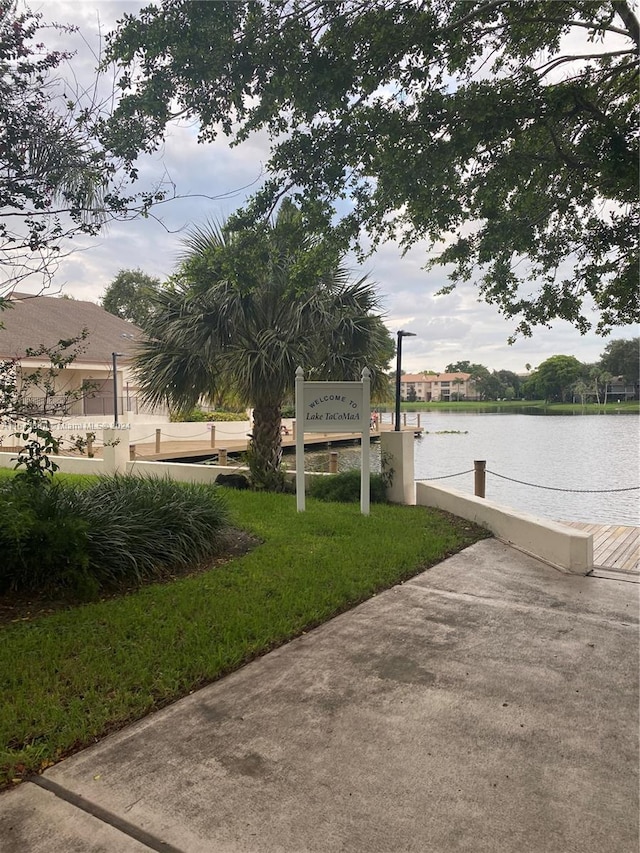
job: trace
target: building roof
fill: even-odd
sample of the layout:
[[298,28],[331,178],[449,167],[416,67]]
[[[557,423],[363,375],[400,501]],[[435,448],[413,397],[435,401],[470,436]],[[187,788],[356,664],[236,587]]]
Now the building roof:
[[466,381],[471,378],[471,374],[467,373],[458,372],[454,373],[426,374],[403,374],[401,378],[401,382],[408,382],[412,383],[419,382],[431,382],[435,381],[439,382],[446,381],[456,381],[454,380]]
[[11,306],[0,313],[0,346],[0,358],[23,359],[28,348],[36,349],[40,346],[53,347],[62,339],[78,337],[86,327],[89,333],[76,362],[110,362],[113,352],[118,352],[124,361],[131,355],[135,344],[144,334],[139,327],[108,312],[95,303],[71,299],[13,293],[9,299]]

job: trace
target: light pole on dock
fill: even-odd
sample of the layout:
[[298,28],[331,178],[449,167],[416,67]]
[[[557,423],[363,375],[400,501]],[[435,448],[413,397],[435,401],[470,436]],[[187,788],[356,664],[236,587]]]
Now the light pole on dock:
[[118,417],[118,398],[117,375],[117,358],[125,354],[117,352],[112,352],[113,383],[114,418],[114,426],[118,426],[119,422]]
[[395,431],[400,431],[400,426],[401,376],[402,337],[416,336],[416,334],[402,330],[397,331],[397,357],[396,380],[395,411]]

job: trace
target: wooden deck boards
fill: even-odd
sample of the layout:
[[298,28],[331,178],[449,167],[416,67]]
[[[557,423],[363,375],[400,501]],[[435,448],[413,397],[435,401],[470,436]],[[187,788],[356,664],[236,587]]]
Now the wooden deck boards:
[[640,527],[616,525],[607,525],[591,524],[573,521],[569,522],[563,521],[562,523],[585,531],[593,535],[594,555],[594,564],[596,568],[633,574],[640,574]]
[[[245,452],[248,445],[248,438],[243,438],[224,440],[216,438],[215,447],[211,447],[210,441],[196,441],[180,440],[172,441],[162,440],[160,453],[155,453],[155,443],[148,442],[142,443],[135,443],[135,458],[148,461],[161,461],[169,459],[186,459],[205,456],[216,456],[219,449],[224,448],[231,454]],[[336,444],[348,442],[360,442],[360,433],[346,433],[305,433],[304,440],[305,448],[309,448],[317,445]],[[282,446],[284,450],[295,450],[295,440],[292,435],[282,436]],[[377,431],[372,430],[369,437],[372,441],[377,440],[382,432],[391,431],[392,427],[384,425]],[[423,430],[408,426],[402,428],[402,432],[410,432],[414,434]]]

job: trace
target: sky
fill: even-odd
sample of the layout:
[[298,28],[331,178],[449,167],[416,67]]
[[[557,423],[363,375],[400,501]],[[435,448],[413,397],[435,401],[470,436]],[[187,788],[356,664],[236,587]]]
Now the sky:
[[[75,240],[76,250],[61,262],[54,278],[53,290],[78,298],[97,302],[120,269],[138,269],[164,280],[175,268],[185,231],[190,227],[227,218],[260,184],[269,155],[269,138],[261,132],[233,149],[224,137],[211,144],[197,144],[197,127],[171,127],[161,153],[143,162],[140,175],[153,182],[167,173],[182,197],[161,205],[153,218],[111,224],[97,237]],[[483,364],[492,370],[508,369],[520,374],[557,354],[572,355],[585,363],[597,362],[609,340],[637,336],[637,328],[623,326],[606,339],[592,333],[582,336],[567,322],[556,321],[551,329],[536,328],[532,338],[520,338],[512,345],[507,344],[517,322],[503,318],[495,307],[479,301],[474,285],[458,286],[450,295],[435,295],[448,280],[444,268],[427,272],[423,268],[429,258],[427,245],[417,245],[404,256],[394,243],[386,243],[360,267],[351,255],[346,260],[356,278],[366,273],[377,284],[384,321],[393,335],[400,329],[416,334],[403,340],[402,369],[409,373],[425,370],[444,371],[447,364],[461,360]],[[77,25],[81,32],[67,36],[47,35],[47,47],[64,46],[77,51],[67,70],[70,79],[91,81],[100,49],[100,30],[104,36],[125,12],[135,12],[147,3],[127,0],[42,0],[28,4],[33,11],[41,11],[46,20]],[[21,290],[31,290],[23,284]]]

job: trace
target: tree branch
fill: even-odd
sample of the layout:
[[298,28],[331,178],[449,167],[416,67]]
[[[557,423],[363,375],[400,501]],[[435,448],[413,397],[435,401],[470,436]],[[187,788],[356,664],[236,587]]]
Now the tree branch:
[[609,57],[630,55],[635,55],[635,51],[631,50],[621,50],[619,51],[612,51],[605,54],[588,54],[565,56],[552,60],[536,68],[536,72],[538,72],[538,80],[543,80],[541,79],[557,67],[563,64],[575,61],[594,59],[601,59],[605,56]]
[[640,25],[635,15],[626,1],[627,0],[612,0],[612,6],[616,12],[623,21],[627,29],[627,33],[635,42],[637,50],[640,50]]

